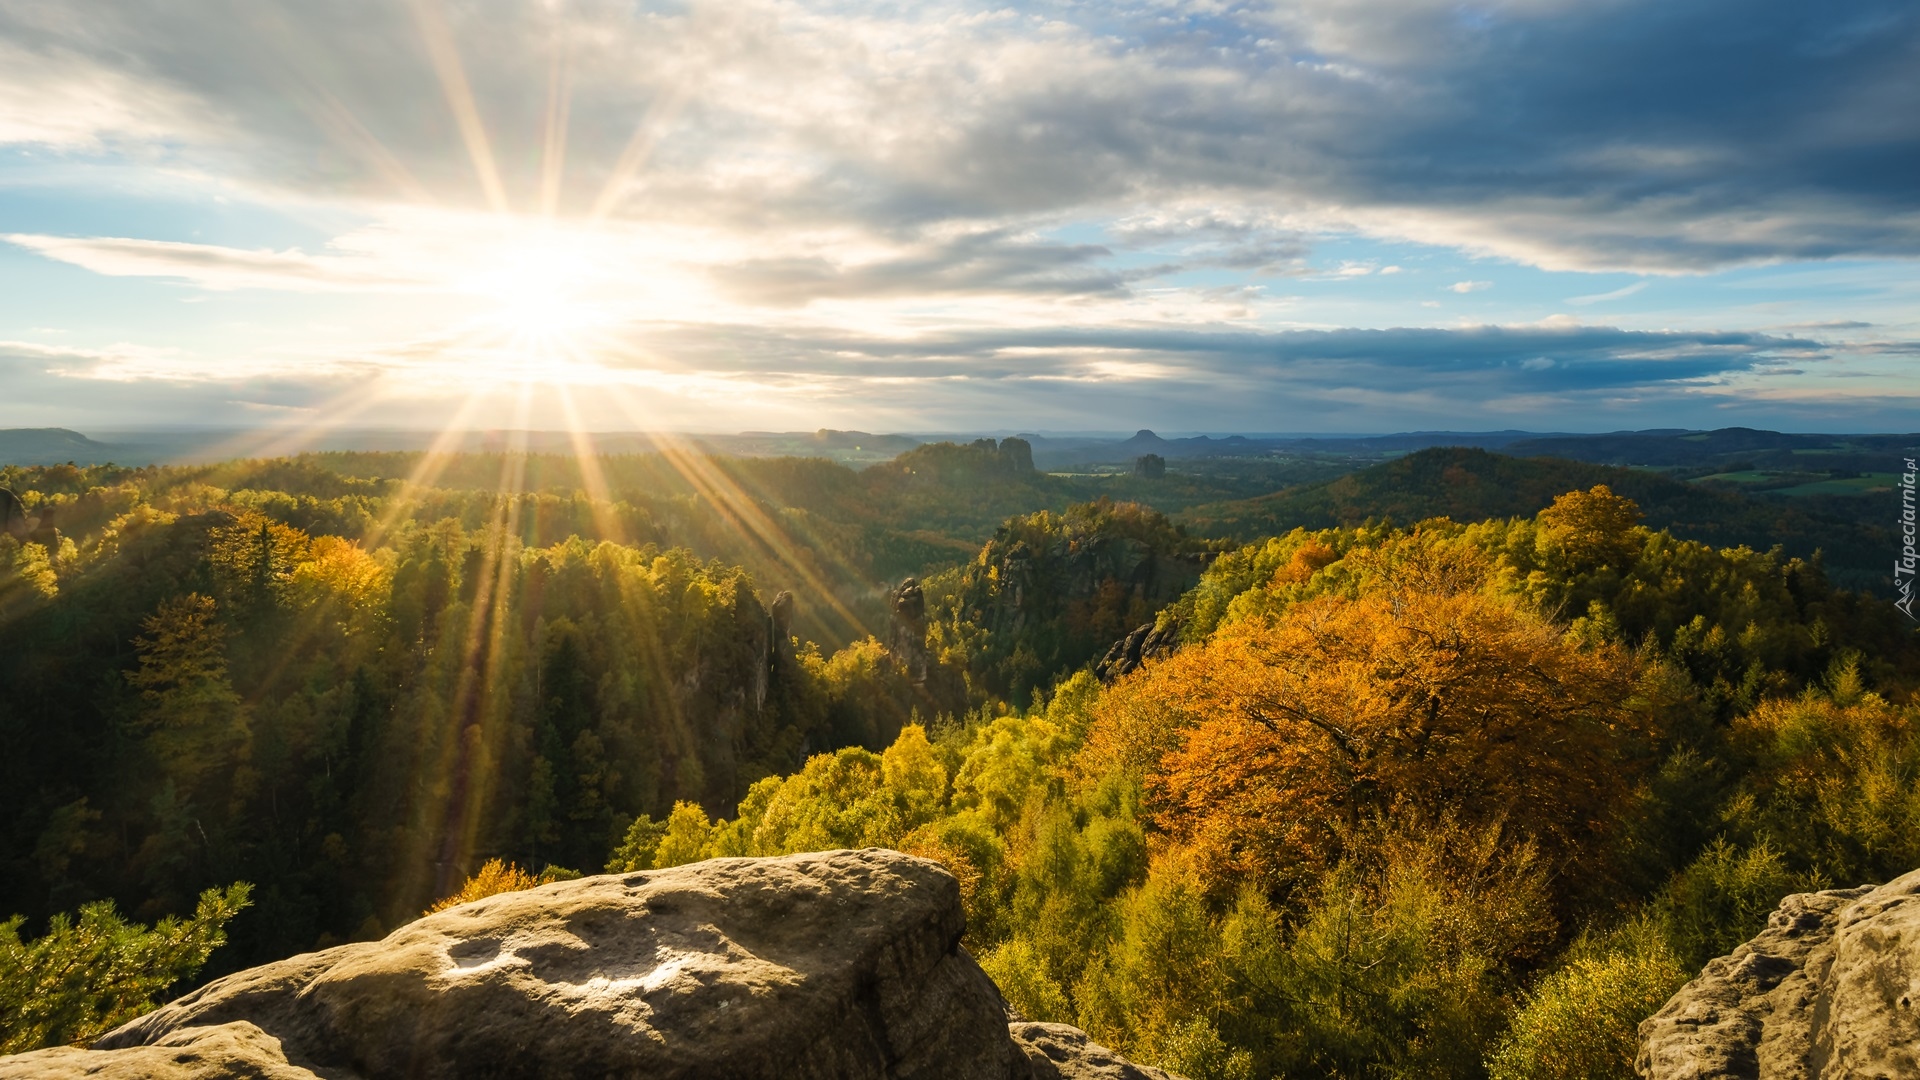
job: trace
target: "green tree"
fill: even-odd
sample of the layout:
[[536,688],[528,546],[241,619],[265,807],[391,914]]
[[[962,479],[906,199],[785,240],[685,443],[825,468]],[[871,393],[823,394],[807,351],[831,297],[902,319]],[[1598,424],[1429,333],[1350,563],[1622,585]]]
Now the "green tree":
[[1569,962],[1543,979],[1526,998],[1487,1063],[1491,1080],[1633,1080],[1638,1024],[1661,1007],[1688,978],[1657,927],[1643,919],[1622,929],[1596,947],[1577,947]]
[[225,649],[225,631],[218,619],[215,599],[196,592],[168,598],[142,625],[144,633],[134,641],[139,667],[124,673],[128,683],[139,691],[144,705],[136,727],[146,735],[165,774],[190,788],[201,778],[230,763],[248,735],[240,698],[229,679]]
[[54,916],[45,935],[28,941],[21,938],[22,916],[0,921],[0,1054],[19,1053],[48,1046],[83,1043],[155,1007],[157,994],[197,971],[215,949],[225,943],[225,924],[250,903],[251,885],[239,882],[227,888],[203,891],[192,918],[163,918],[151,928],[122,919],[107,900],[82,906],[77,920],[63,914]]

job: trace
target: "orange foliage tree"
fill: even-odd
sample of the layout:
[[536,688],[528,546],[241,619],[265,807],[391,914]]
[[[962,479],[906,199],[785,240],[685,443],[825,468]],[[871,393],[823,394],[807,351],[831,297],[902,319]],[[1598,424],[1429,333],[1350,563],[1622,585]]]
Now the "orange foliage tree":
[[1505,827],[1534,841],[1554,863],[1592,863],[1630,793],[1635,732],[1627,702],[1633,688],[1629,657],[1613,647],[1579,648],[1543,619],[1480,593],[1382,592],[1356,598],[1324,597],[1295,605],[1272,621],[1243,621],[1123,682],[1103,701],[1086,752],[1089,768],[1132,768],[1143,772],[1155,822],[1211,876],[1285,890],[1332,866],[1355,831],[1391,820]]

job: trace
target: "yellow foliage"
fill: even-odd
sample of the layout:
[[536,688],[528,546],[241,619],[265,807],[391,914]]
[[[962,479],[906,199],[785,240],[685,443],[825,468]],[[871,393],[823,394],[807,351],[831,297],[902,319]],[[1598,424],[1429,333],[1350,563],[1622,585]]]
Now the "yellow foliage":
[[1492,1080],[1606,1080],[1634,1075],[1638,1023],[1658,1009],[1688,977],[1672,955],[1653,939],[1630,948],[1578,958],[1543,981],[1519,1011],[1502,1043],[1487,1062]]
[[908,724],[881,757],[882,774],[885,786],[905,813],[916,816],[934,814],[943,806],[946,796],[947,774],[927,738],[922,724]]
[[969,913],[970,922],[979,902],[983,875],[964,849],[941,836],[935,828],[923,827],[916,830],[899,843],[897,849],[904,853],[935,861],[954,876],[960,887],[963,909]]
[[687,800],[676,803],[666,822],[666,832],[656,849],[653,861],[653,868],[664,868],[700,861],[710,856],[708,846],[713,837],[715,823],[711,823],[700,806]]
[[292,580],[294,566],[307,556],[310,540],[303,531],[271,520],[256,511],[242,511],[229,523],[210,530],[208,560],[224,596],[230,599],[244,597],[254,600],[278,598]]
[[1055,765],[1072,752],[1073,742],[1057,726],[1042,718],[1005,716],[978,730],[954,779],[953,801],[956,808],[980,810],[1002,832],[1018,820],[1030,800],[1047,792],[1055,774]]
[[1606,485],[1597,485],[1587,491],[1572,491],[1558,497],[1552,505],[1537,515],[1538,528],[1536,543],[1543,554],[1569,569],[1582,570],[1623,564],[1641,543],[1635,529],[1642,516],[1637,503],[1628,498],[1614,495]]
[[458,905],[498,894],[529,889],[543,883],[539,877],[522,870],[516,865],[496,858],[487,861],[480,870],[468,879],[459,891],[428,908],[426,914],[436,913]]
[[[28,543],[15,547],[11,554],[0,550],[0,556],[8,557],[12,577],[23,584],[25,588],[40,599],[50,599],[58,593],[57,575],[46,546],[36,543]],[[15,544],[11,537],[6,537],[9,547]]]
[[306,558],[295,565],[292,571],[292,587],[302,601],[309,604],[330,600],[355,610],[373,610],[389,590],[389,575],[380,563],[355,543],[337,536],[322,536],[314,539],[307,549]]

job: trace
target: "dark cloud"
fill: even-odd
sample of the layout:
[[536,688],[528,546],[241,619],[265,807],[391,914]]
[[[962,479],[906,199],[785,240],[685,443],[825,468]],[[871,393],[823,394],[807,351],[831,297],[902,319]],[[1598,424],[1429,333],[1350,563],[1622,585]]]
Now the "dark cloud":
[[1038,242],[993,231],[914,245],[907,253],[846,266],[821,257],[759,259],[715,267],[711,273],[726,292],[744,302],[774,306],[797,306],[822,298],[918,296],[995,293],[1067,296],[1118,295],[1126,291],[1126,282],[1159,272],[1155,269],[1126,272],[1096,265],[1112,253],[1106,247]]
[[1645,333],[1591,326],[1258,333],[1140,329],[994,331],[925,336],[905,341],[766,326],[655,328],[638,353],[649,363],[666,356],[687,367],[773,382],[831,408],[843,402],[940,430],[1019,425],[1062,430],[1155,428],[1220,432],[1458,430],[1522,427],[1577,430],[1737,424],[1805,430],[1894,430],[1920,399],[1798,393],[1787,399],[1755,393],[1753,379],[1821,364],[1826,352],[1817,341],[1761,334]]
[[[1908,422],[1920,397],[1838,393],[1771,396],[1753,380],[1831,365],[1823,344],[1811,339],[1750,333],[1639,332],[1592,326],[1421,328],[1264,333],[1156,328],[1044,329],[959,332],[890,339],[815,328],[700,324],[633,327],[623,350],[611,349],[603,362],[636,371],[645,396],[675,403],[639,421],[619,413],[592,412],[596,425],[736,430],[763,422],[747,403],[775,393],[800,421],[903,430],[1154,428],[1216,431],[1372,431],[1522,427],[1579,430],[1736,423],[1801,430],[1895,430]],[[418,385],[408,390],[408,366],[440,362],[440,345],[423,341],[416,353],[396,348],[362,372],[320,365],[312,373],[200,380],[153,359],[0,342],[0,425],[37,425],[53,414],[70,426],[137,426],[159,417],[220,417],[228,423],[322,418],[341,400],[362,397],[366,408],[339,422],[421,428],[446,421],[447,401],[423,406]],[[591,411],[619,395],[576,393],[579,406]],[[471,423],[510,423],[507,411]],[[392,393],[361,394],[382,379]],[[558,412],[540,422],[564,423]]]
[[895,379],[965,378],[985,382],[1099,379],[1132,386],[1131,392],[1149,398],[1156,392],[1141,384],[1202,382],[1270,391],[1358,387],[1396,394],[1429,394],[1480,402],[1501,398],[1671,387],[1766,369],[1786,361],[1820,358],[1826,352],[1820,341],[1743,332],[1644,332],[1592,326],[1251,332],[1162,328],[1040,329],[978,331],[886,339],[810,330],[702,325],[637,331],[648,361],[667,355],[694,369],[736,372],[785,371],[795,375]]

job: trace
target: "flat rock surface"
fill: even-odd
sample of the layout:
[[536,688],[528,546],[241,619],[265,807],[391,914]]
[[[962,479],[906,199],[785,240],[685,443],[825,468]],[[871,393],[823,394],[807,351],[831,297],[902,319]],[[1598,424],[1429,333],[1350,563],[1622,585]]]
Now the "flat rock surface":
[[318,1072],[289,1063],[279,1041],[248,1022],[236,1022],[214,1026],[188,1028],[165,1035],[153,1044],[109,1052],[73,1047],[59,1047],[0,1059],[0,1078],[7,1080],[250,1080],[358,1080],[349,1072],[333,1070]]
[[1787,896],[1759,936],[1709,965],[1641,1027],[1637,1072],[1648,1080],[1886,1080],[1920,1076],[1920,870],[1881,886]]
[[872,848],[763,859],[724,859],[652,872],[592,877],[489,897],[422,918],[378,942],[350,944],[225,977],[103,1036],[88,1051],[61,1048],[0,1060],[0,1076],[326,1077],[335,1080],[496,1077],[963,1078],[1002,1080],[1025,1070],[996,988],[959,944],[963,920],[957,884],[937,863]]

